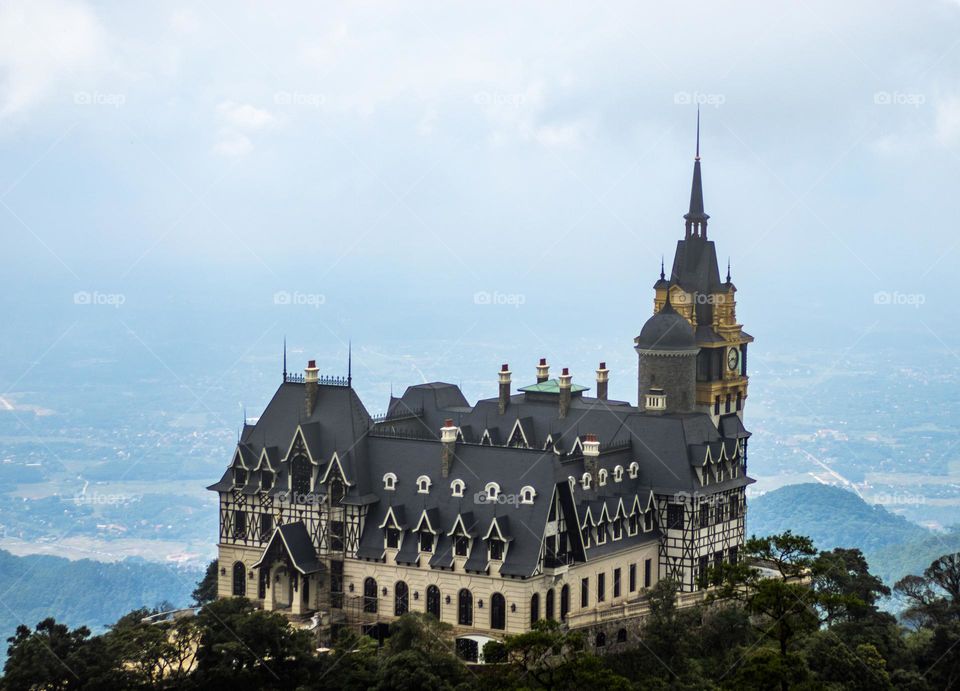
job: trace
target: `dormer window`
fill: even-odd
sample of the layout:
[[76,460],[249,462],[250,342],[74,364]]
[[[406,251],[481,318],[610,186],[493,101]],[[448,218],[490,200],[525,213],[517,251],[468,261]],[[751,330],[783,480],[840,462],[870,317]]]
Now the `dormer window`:
[[429,477],[424,475],[417,478],[418,493],[424,494],[428,494],[431,485],[431,481]]
[[433,551],[434,535],[427,531],[421,531],[419,534],[419,543],[420,551],[429,553]]
[[495,561],[502,561],[504,550],[504,543],[501,539],[492,538],[488,540],[489,550],[489,559]]
[[386,528],[385,541],[386,547],[392,549],[398,549],[400,544],[400,530],[393,526]]
[[489,482],[485,487],[485,492],[488,500],[492,501],[496,501],[498,499],[500,492],[500,488],[498,484],[494,482]]
[[617,519],[612,523],[613,529],[613,540],[620,540],[622,537],[623,524],[622,519]]
[[396,487],[397,477],[394,473],[390,472],[385,474],[383,477],[384,490],[393,491]]
[[600,469],[598,473],[598,482],[599,486],[605,486],[607,482],[608,473],[606,469]]
[[607,526],[606,522],[602,522],[597,525],[597,544],[600,545],[605,544],[607,539]]
[[463,497],[465,489],[465,482],[459,479],[456,479],[451,482],[451,492],[453,497]]
[[631,479],[636,479],[638,474],[639,466],[637,462],[631,462],[628,472]]
[[582,476],[581,481],[582,488],[585,490],[589,490],[591,486],[591,477],[589,473],[585,472]]
[[623,475],[623,466],[617,465],[614,469],[614,481],[618,483],[622,481]]
[[274,484],[275,477],[273,472],[268,470],[262,470],[261,473],[261,489],[265,491],[271,490]]
[[526,486],[521,489],[520,497],[521,495],[521,504],[533,504],[536,492],[532,486]]
[[647,511],[644,515],[644,531],[647,532],[651,531],[653,528],[653,523],[654,519],[652,511]]
[[628,523],[628,535],[636,535],[638,531],[638,516],[636,514],[629,516]]
[[590,548],[590,543],[591,531],[589,526],[584,526],[581,530],[581,535],[583,543],[584,548]]
[[242,488],[246,484],[247,478],[247,471],[242,468],[234,468],[233,473],[234,484],[235,488]]
[[457,535],[454,539],[454,554],[459,557],[464,557],[468,556],[469,550],[469,544],[470,540],[468,536],[464,535]]

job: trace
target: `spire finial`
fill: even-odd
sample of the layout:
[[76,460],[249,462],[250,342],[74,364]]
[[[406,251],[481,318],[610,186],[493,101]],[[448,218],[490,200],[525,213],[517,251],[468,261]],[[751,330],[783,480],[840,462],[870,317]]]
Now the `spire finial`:
[[727,269],[726,282],[729,284],[731,281],[731,266],[730,259],[728,256],[728,265]]
[[286,382],[287,378],[287,348],[286,339],[284,335],[283,344],[283,381]]
[[348,387],[352,388],[352,340],[348,340],[348,378],[347,376]]
[[697,120],[696,143],[696,151],[695,160],[699,161],[700,159],[699,147],[700,139],[700,109],[698,103],[697,114]]
[[665,280],[665,271],[664,258],[662,254],[661,259],[661,267],[660,280]]

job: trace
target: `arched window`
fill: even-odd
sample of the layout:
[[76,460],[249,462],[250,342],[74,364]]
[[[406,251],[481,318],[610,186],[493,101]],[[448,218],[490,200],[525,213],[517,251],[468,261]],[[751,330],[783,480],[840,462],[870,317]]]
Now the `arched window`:
[[624,628],[620,628],[617,633],[617,643],[623,643],[627,642],[627,630]]
[[310,462],[305,456],[299,455],[292,460],[291,477],[291,489],[293,493],[302,495],[309,494],[311,490],[311,484],[312,468]]
[[546,594],[545,618],[552,621],[555,617],[555,593],[553,589],[549,589]]
[[425,475],[421,475],[423,476],[418,477],[417,480],[418,493],[428,494],[431,485],[431,481],[429,477]]
[[473,621],[473,602],[472,593],[466,589],[460,589],[458,597],[458,624],[468,626],[472,625]]
[[395,616],[401,616],[409,611],[409,592],[407,584],[403,581],[398,581],[395,585]]
[[582,474],[581,483],[584,490],[589,490],[591,485],[591,478],[590,473],[586,472]]
[[604,632],[597,632],[595,639],[595,644],[598,648],[606,646],[606,637]]
[[536,493],[535,489],[531,486],[524,486],[521,490],[521,503],[526,504],[533,504],[535,499]]
[[487,496],[488,500],[497,500],[500,492],[500,486],[495,482],[489,482],[485,487],[485,492]]
[[233,582],[233,595],[239,597],[246,597],[246,569],[244,563],[239,561],[234,563],[232,572]]
[[369,613],[376,613],[378,606],[377,583],[375,579],[368,577],[364,580],[363,599],[363,611]]
[[570,606],[570,594],[569,585],[565,585],[561,588],[560,601],[560,617],[561,621],[565,621],[569,612]]
[[614,467],[614,482],[618,482],[622,481],[623,475],[623,468],[620,464]]
[[491,609],[491,629],[501,630],[505,629],[506,610],[505,599],[503,595],[499,593],[494,593],[491,597],[490,605]]
[[608,473],[606,469],[600,469],[598,473],[598,482],[599,486],[605,486],[607,482]]
[[532,627],[540,618],[539,607],[539,594],[536,593],[531,596],[530,613],[530,622]]
[[441,594],[439,588],[435,585],[429,585],[426,590],[426,609],[427,613],[439,619],[441,615]]
[[456,479],[451,482],[451,492],[453,497],[463,497],[465,489],[465,482],[459,479]]
[[632,462],[629,466],[629,475],[631,479],[635,479],[637,477],[639,466],[637,462]]
[[397,477],[394,473],[390,472],[385,474],[383,477],[384,490],[391,490],[389,491],[395,490],[396,485]]

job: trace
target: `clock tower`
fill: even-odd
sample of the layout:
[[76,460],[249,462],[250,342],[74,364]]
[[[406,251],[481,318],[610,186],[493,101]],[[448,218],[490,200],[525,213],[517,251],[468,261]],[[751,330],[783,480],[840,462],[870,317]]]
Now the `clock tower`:
[[685,235],[678,242],[669,279],[662,264],[660,279],[655,285],[654,313],[658,313],[667,305],[685,318],[693,329],[695,342],[699,350],[696,356],[695,408],[710,414],[716,424],[723,415],[735,414],[742,419],[748,389],[747,346],[755,339],[743,330],[736,317],[736,288],[731,280],[729,260],[725,281],[721,281],[715,245],[708,237],[707,229],[709,217],[704,211],[699,142],[699,117],[698,113],[697,142],[689,209],[685,216]]

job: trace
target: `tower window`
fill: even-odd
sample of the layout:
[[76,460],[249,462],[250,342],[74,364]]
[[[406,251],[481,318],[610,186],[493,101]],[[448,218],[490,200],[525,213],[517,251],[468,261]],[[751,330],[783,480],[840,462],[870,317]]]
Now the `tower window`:
[[731,410],[731,402],[732,398],[730,394],[727,394],[725,400],[725,412],[730,414]]
[[720,411],[720,396],[716,396],[715,398],[714,405],[714,415],[719,415]]
[[743,396],[742,392],[738,391],[737,393],[736,400],[736,410],[741,412],[742,408],[743,400]]

